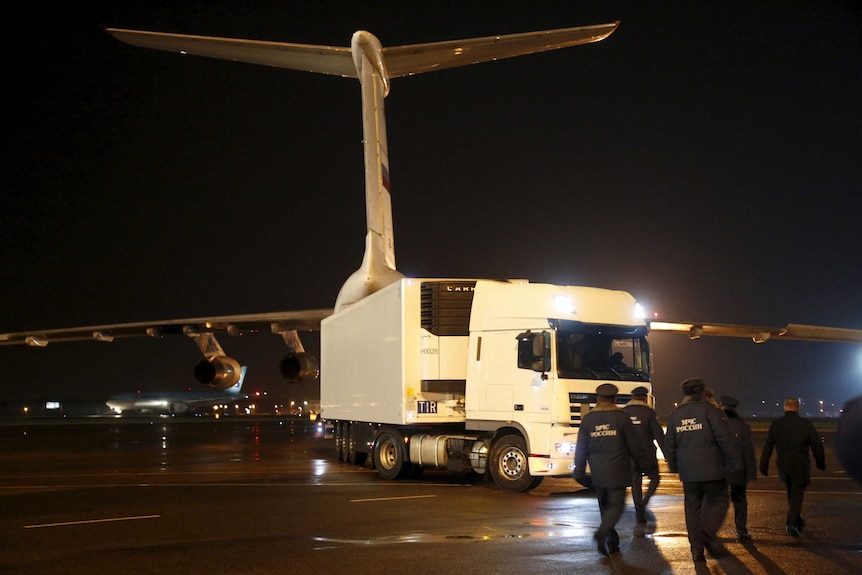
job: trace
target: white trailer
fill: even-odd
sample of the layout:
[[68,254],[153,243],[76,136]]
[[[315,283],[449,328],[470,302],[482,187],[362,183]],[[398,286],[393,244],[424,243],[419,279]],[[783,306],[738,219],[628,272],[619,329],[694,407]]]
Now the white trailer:
[[321,327],[321,414],[333,428],[338,459],[363,465],[368,457],[381,476],[390,479],[411,475],[425,467],[437,467],[459,472],[488,473],[501,488],[516,491],[532,489],[545,477],[569,475],[579,420],[595,403],[595,388],[608,380],[620,387],[619,403],[628,402],[632,388],[649,385],[649,354],[646,340],[647,326],[631,294],[598,288],[554,286],[521,281],[404,279],[393,283],[323,320]]

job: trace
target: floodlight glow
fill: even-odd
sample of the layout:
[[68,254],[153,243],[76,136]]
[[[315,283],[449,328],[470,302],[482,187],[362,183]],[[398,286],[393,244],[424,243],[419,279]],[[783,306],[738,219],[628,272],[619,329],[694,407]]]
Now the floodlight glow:
[[575,314],[575,309],[573,303],[570,297],[566,295],[556,294],[554,297],[554,307],[559,311],[569,314]]
[[641,304],[636,302],[635,307],[634,314],[635,318],[639,320],[643,320],[645,317],[645,311]]

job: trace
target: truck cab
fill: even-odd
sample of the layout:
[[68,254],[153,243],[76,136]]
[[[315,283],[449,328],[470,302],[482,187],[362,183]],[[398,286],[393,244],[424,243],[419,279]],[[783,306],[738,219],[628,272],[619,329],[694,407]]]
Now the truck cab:
[[[466,428],[492,433],[498,440],[508,434],[506,454],[489,449],[488,468],[496,483],[528,485],[545,476],[564,476],[570,474],[580,418],[596,404],[595,388],[610,380],[620,388],[619,403],[624,405],[630,398],[630,390],[650,383],[650,361],[646,325],[634,299],[628,293],[594,288],[557,286],[520,282],[489,286],[477,285],[471,322],[466,402]],[[527,467],[531,480],[522,477],[523,466]]]

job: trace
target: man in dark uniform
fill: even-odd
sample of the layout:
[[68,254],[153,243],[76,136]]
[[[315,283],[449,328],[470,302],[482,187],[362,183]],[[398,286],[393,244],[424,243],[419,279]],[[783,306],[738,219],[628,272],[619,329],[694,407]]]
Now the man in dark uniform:
[[656,491],[660,481],[656,451],[656,443],[660,449],[664,450],[664,433],[659,423],[654,410],[648,402],[648,389],[642,386],[635,388],[632,392],[632,399],[622,408],[628,415],[638,433],[646,455],[650,460],[651,470],[648,474],[649,484],[645,495],[643,491],[641,473],[633,463],[632,470],[633,474],[631,489],[633,502],[635,507],[636,520],[638,524],[647,524],[646,508],[650,499]]
[[825,470],[825,454],[821,438],[811,422],[799,416],[800,405],[797,398],[787,398],[784,403],[784,416],[772,422],[761,454],[760,471],[764,476],[768,476],[768,468],[773,449],[777,450],[777,466],[780,478],[785,484],[787,490],[788,510],[786,521],[787,534],[797,537],[805,526],[801,513],[806,488],[810,480],[810,468],[809,449],[813,455],[818,469]]
[[709,403],[705,396],[705,383],[700,378],[689,378],[682,383],[683,401],[671,414],[668,421],[664,453],[671,472],[678,473],[683,485],[686,524],[692,555],[694,561],[705,561],[704,551],[705,547],[714,557],[728,553],[718,540],[716,535],[726,515],[728,507],[728,490],[726,480],[728,469],[735,470],[740,466],[734,447],[734,438],[723,412]]
[[730,498],[734,512],[734,522],[738,539],[742,542],[753,539],[747,528],[748,507],[747,502],[747,482],[756,480],[757,474],[757,465],[750,427],[737,413],[738,400],[728,395],[721,395],[720,400],[720,406],[727,416],[729,424],[736,438],[737,455],[743,463],[742,468],[736,471],[728,471],[728,481],[730,485]]
[[[647,471],[651,464],[645,455],[636,431],[629,418],[614,402],[619,389],[613,384],[605,383],[597,387],[597,401],[594,409],[583,417],[579,430],[575,454],[573,477],[580,483],[596,490],[601,519],[601,523],[594,535],[599,553],[606,555],[619,552],[619,536],[615,527],[624,509],[626,489],[631,483],[631,460],[642,470]],[[586,474],[587,463],[589,463],[591,475]]]

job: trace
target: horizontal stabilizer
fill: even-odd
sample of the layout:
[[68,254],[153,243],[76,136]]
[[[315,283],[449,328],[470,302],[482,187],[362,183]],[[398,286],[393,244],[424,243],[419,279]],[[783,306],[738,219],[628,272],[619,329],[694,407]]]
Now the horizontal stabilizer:
[[347,77],[357,77],[350,47],[334,47],[201,36],[107,28],[106,31],[123,42],[141,47],[241,62]]
[[[340,47],[214,37],[107,28],[106,31],[122,42],[141,47],[214,58],[338,76],[356,78],[358,74],[350,47]],[[618,22],[606,24],[498,36],[389,47],[382,48],[388,77],[397,77],[467,65],[600,41],[612,33],[618,27]]]
[[389,77],[396,77],[467,65],[568,47],[600,41],[610,35],[617,27],[619,22],[607,24],[479,38],[384,48],[383,52]]

